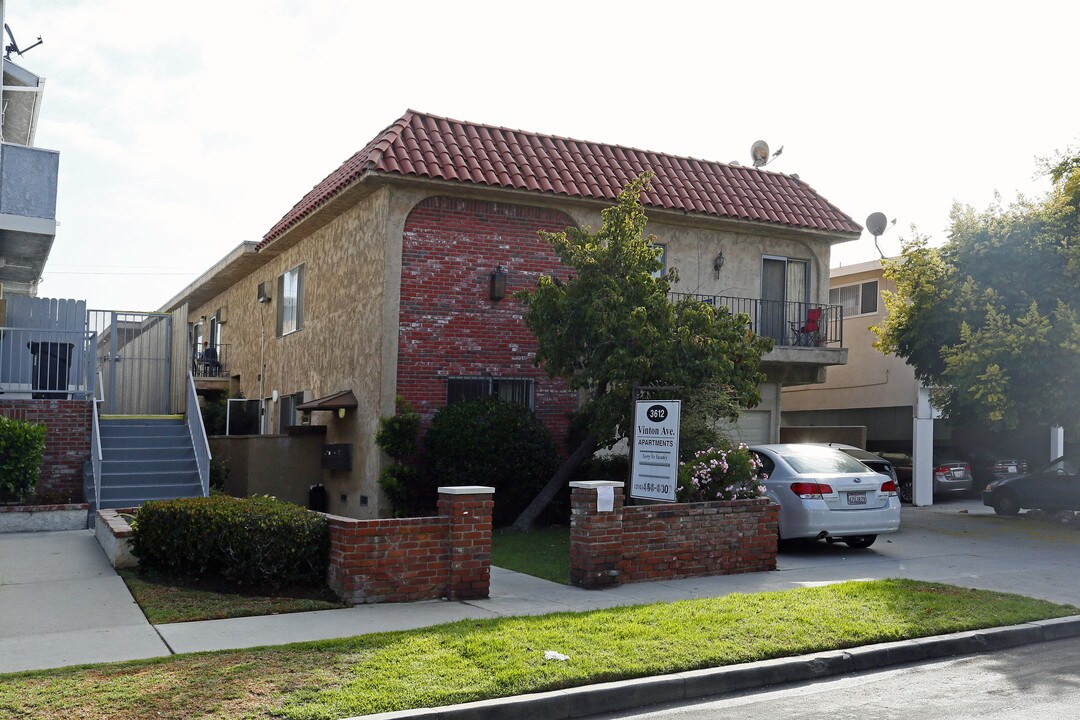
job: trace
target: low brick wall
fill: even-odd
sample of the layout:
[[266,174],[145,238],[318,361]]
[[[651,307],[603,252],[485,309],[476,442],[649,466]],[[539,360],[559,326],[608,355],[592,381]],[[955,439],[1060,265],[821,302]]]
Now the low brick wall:
[[85,499],[83,491],[83,466],[91,457],[92,411],[90,401],[80,400],[43,399],[39,400],[0,400],[0,415],[14,419],[44,424],[48,429],[41,475],[36,491],[36,496],[51,501],[81,502]]
[[131,537],[133,532],[126,518],[122,517],[121,513],[128,514],[137,512],[137,508],[97,510],[94,530],[96,539],[114,568],[124,568],[137,566],[138,562],[131,550]]
[[[778,506],[766,499],[680,504],[657,504],[624,507],[623,482],[571,482],[571,518],[570,579],[572,584],[587,588],[600,588],[635,582],[776,570]],[[599,512],[597,500],[601,487],[610,488],[614,496],[611,511]]]
[[453,600],[484,598],[489,595],[491,543],[492,488],[477,486],[439,488],[439,515],[434,517],[395,519],[361,520],[329,515],[331,548],[327,580],[330,587],[348,604],[402,602],[444,597]]

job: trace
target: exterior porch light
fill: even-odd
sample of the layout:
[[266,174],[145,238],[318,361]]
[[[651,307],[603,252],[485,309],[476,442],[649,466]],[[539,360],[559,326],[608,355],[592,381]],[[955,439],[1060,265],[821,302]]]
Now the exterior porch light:
[[721,270],[725,263],[725,258],[722,249],[714,259],[713,266],[715,274],[716,279],[719,279]]
[[506,294],[507,271],[499,264],[490,275],[490,300],[500,300],[504,298]]

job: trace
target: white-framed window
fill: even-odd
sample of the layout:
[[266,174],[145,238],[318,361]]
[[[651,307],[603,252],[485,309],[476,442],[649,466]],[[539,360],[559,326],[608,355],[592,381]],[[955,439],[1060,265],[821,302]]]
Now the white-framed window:
[[842,305],[844,318],[860,315],[876,314],[878,310],[878,280],[830,288],[829,305]]
[[477,399],[489,396],[495,396],[507,401],[521,404],[534,410],[535,390],[535,380],[528,378],[512,378],[477,376],[463,376],[447,378],[447,404]]
[[666,253],[667,255],[667,245],[658,243],[652,245],[653,248],[659,250],[659,258],[661,265],[660,269],[652,273],[652,277],[659,278],[665,275],[667,270]]
[[277,280],[277,315],[276,334],[280,337],[302,329],[303,325],[304,293],[304,265],[301,264],[280,275]]
[[296,406],[303,403],[304,395],[303,390],[289,395],[281,395],[279,398],[279,409],[278,426],[280,434],[285,432],[288,427],[298,425]]

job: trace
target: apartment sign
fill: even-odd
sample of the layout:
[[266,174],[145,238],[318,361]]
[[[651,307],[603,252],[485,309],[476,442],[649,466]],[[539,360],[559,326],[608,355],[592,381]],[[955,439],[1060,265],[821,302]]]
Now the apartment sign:
[[630,496],[634,498],[674,502],[676,495],[678,466],[681,401],[663,401],[643,400],[635,402],[635,411],[632,456],[631,490]]

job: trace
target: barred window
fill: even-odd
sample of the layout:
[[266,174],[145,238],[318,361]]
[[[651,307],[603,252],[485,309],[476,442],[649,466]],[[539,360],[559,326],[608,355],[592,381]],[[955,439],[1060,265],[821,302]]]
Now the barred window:
[[510,378],[477,376],[449,377],[447,383],[447,404],[477,399],[490,396],[495,396],[507,401],[524,405],[530,409],[534,409],[535,380],[526,378]]

